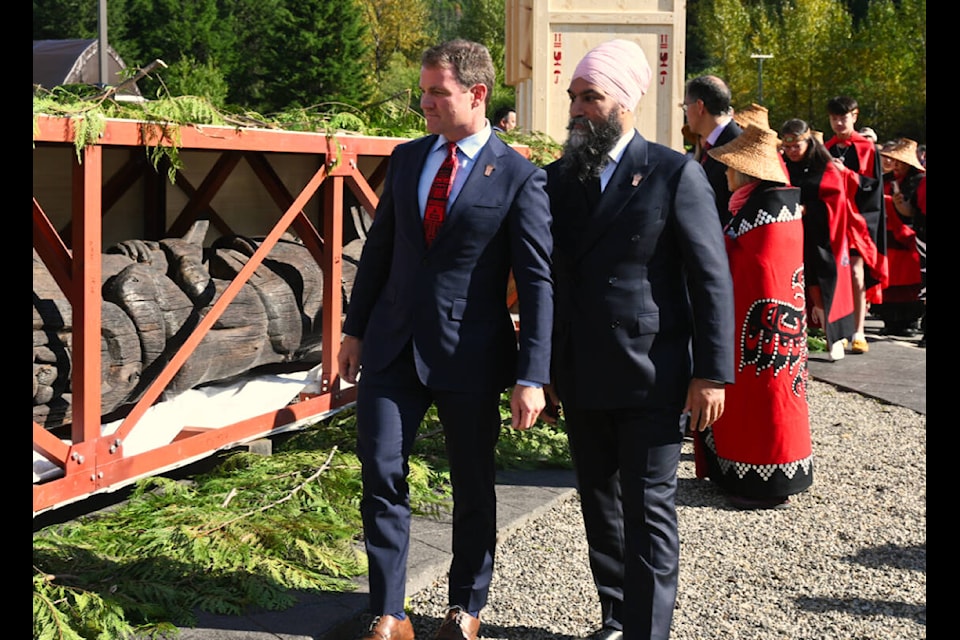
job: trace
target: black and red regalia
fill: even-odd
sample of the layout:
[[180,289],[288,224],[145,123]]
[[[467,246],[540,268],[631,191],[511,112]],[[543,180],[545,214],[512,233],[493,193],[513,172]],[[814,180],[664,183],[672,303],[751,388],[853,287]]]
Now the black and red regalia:
[[[783,497],[805,491],[812,483],[812,448],[806,392],[807,356],[802,217],[799,188],[757,181],[736,191],[730,203],[733,217],[725,229],[727,249],[734,288],[736,331],[736,382],[726,388],[725,410],[721,418],[695,438],[696,477],[708,477],[727,492],[748,498]],[[743,205],[733,212],[740,191],[750,190]]]
[[854,306],[848,232],[850,215],[853,207],[857,183],[848,172],[843,172],[829,162],[823,171],[818,171],[804,162],[792,162],[787,159],[786,163],[792,185],[800,188],[803,208],[804,267],[807,292],[808,326],[814,326],[810,313],[814,299],[821,299],[827,327],[821,327],[825,332],[828,346],[842,339],[851,337],[855,329]]
[[885,210],[883,199],[882,168],[875,142],[854,131],[841,148],[839,138],[834,136],[824,144],[830,153],[856,174],[858,186],[855,197],[855,205],[848,220],[849,237],[851,250],[863,256],[866,297],[867,302],[881,302],[881,290],[887,283],[886,233]]
[[925,174],[912,168],[909,174],[898,179],[890,172],[884,175],[884,197],[886,216],[888,271],[888,281],[882,292],[882,302],[875,311],[884,321],[884,328],[890,332],[897,334],[920,318],[923,311],[921,296],[921,260],[915,223],[917,217],[902,217],[893,204],[894,184],[902,192],[909,202],[916,204],[916,191]]

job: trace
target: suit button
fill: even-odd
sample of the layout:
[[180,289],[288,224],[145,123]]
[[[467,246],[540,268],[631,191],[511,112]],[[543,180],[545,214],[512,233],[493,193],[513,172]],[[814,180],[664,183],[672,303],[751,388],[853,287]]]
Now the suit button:
[[620,326],[620,321],[618,320],[614,320],[610,325],[612,329],[615,329]]
[[613,285],[617,282],[618,278],[615,276],[611,276],[608,280],[608,284],[612,286]]

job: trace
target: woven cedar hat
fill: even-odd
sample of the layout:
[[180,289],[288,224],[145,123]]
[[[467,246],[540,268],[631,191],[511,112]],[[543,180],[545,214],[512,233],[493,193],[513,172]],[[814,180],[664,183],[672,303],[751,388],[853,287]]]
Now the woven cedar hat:
[[921,164],[917,155],[917,143],[911,139],[905,138],[900,138],[895,141],[893,145],[880,151],[880,155],[903,162],[921,171],[925,171],[925,167]]
[[734,121],[744,130],[749,124],[753,124],[765,129],[770,129],[768,113],[768,109],[753,102],[750,106],[742,110],[735,110],[733,117]]
[[721,146],[709,149],[707,153],[716,160],[744,174],[763,180],[789,184],[789,179],[784,170],[778,149],[779,139],[773,130],[749,124],[741,134],[728,143]]

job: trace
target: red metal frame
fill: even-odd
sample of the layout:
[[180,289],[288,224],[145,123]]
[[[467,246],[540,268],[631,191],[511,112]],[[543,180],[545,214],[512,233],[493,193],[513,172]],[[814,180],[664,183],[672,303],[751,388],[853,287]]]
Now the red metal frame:
[[[109,120],[97,145],[87,146],[73,162],[73,182],[69,248],[47,217],[35,193],[33,204],[33,244],[74,310],[72,359],[73,414],[69,444],[34,421],[33,448],[63,469],[63,476],[33,485],[33,515],[97,493],[115,490],[139,478],[162,473],[230,447],[289,428],[296,423],[340,409],[356,400],[354,387],[341,388],[334,356],[341,337],[341,295],[343,220],[343,188],[345,183],[368,211],[374,211],[378,200],[375,188],[393,148],[405,139],[198,126],[178,127],[176,147],[222,152],[202,185],[195,190],[180,174],[175,182],[191,199],[166,234],[175,235],[204,212],[222,231],[224,223],[209,206],[211,198],[241,158],[246,159],[282,213],[255,253],[125,418],[115,433],[102,437],[100,405],[101,385],[101,291],[102,217],[124,184],[155,170],[139,156],[103,183],[103,148],[128,147],[133,150],[175,143],[155,126],[127,120]],[[184,427],[171,443],[134,455],[124,456],[123,442],[133,430],[282,235],[292,224],[323,271],[322,344],[322,370],[319,393],[301,394],[298,403],[220,428]],[[270,166],[269,153],[317,155],[319,169],[300,193],[292,196]],[[74,133],[72,119],[39,116],[33,143],[73,145]],[[325,181],[333,187],[323,189],[322,234],[318,232],[302,210]],[[380,158],[379,165],[368,179],[357,166],[360,156]]]

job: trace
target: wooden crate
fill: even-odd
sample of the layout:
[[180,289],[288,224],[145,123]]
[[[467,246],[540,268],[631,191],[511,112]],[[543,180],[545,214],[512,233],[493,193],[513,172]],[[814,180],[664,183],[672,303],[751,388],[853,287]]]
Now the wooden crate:
[[566,93],[575,66],[590,49],[607,40],[618,38],[633,40],[643,48],[654,73],[649,91],[641,101],[635,116],[635,124],[640,133],[650,140],[681,150],[683,115],[679,105],[683,98],[686,30],[686,3],[682,0],[506,0],[506,83],[516,88],[518,125],[522,130],[544,132],[559,142],[565,141],[569,100]]

